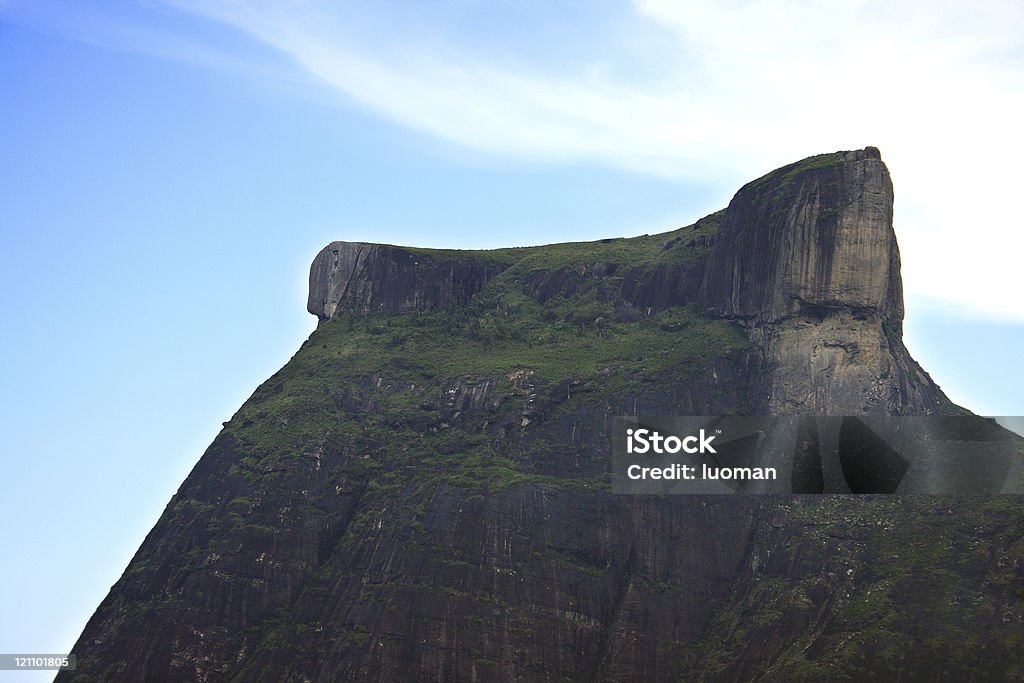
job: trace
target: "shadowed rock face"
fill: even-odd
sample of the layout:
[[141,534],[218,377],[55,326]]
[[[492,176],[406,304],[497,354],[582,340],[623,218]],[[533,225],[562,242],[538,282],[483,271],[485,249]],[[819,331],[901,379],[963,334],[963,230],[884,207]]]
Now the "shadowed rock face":
[[466,302],[503,268],[494,262],[454,258],[440,260],[423,251],[385,245],[336,241],[324,248],[314,260],[310,272],[307,310],[322,320],[330,319],[337,311],[361,313],[407,313],[450,308]]
[[[608,491],[612,424],[619,415],[960,413],[902,347],[899,259],[891,224],[891,184],[877,151],[871,149],[813,157],[742,187],[727,210],[664,235],[488,252],[439,251],[335,241],[319,254],[311,267],[309,309],[322,322],[301,349],[239,409],[189,475],[74,647],[80,670],[59,675],[59,681],[506,680],[1024,680],[1024,517],[1014,497],[952,501],[935,497],[615,496]],[[798,476],[814,483],[821,475],[810,431]]]

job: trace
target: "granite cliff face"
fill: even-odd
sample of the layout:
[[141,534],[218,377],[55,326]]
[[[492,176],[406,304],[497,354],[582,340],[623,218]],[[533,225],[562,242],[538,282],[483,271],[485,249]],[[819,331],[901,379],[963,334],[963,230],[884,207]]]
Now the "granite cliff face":
[[756,324],[775,323],[788,319],[821,317],[844,309],[864,317],[875,317],[899,327],[904,317],[899,252],[892,224],[893,189],[889,173],[875,147],[863,150],[820,155],[786,166],[744,186],[737,192],[726,213],[715,248],[710,255],[701,292],[701,303],[719,315],[750,320]]
[[1024,518],[1014,497],[984,499],[755,496],[621,496],[608,490],[612,421],[622,414],[960,414],[902,346],[899,258],[891,223],[891,183],[876,149],[808,158],[743,187],[726,210],[664,235],[484,252],[443,251],[336,242],[318,254],[311,270],[309,309],[321,323],[291,361],[256,390],[204,454],[78,641],[79,670],[59,680],[251,681],[308,680],[1024,680]]
[[[820,155],[781,168],[742,187],[723,214],[705,220],[722,221],[719,231],[688,240],[684,246],[711,249],[706,260],[687,268],[675,263],[653,271],[633,266],[623,279],[614,278],[620,263],[579,264],[575,273],[608,280],[617,287],[602,294],[641,316],[667,307],[694,304],[715,318],[740,321],[758,351],[764,370],[752,393],[754,414],[883,414],[892,415],[929,413],[949,403],[902,345],[903,306],[899,251],[892,223],[893,189],[889,174],[876,147],[863,150]],[[308,310],[324,321],[339,311],[359,313],[400,313],[451,309],[464,304],[513,262],[516,250],[505,250],[506,259],[474,259],[464,252],[435,252],[383,245],[333,242],[318,254],[311,268]],[[572,272],[564,268],[531,273],[527,292],[542,303],[557,295],[572,295],[576,287]]]
[[899,251],[892,225],[893,187],[877,148],[823,155],[786,166],[744,186],[732,200],[708,261],[699,303],[714,315],[742,321],[763,354],[769,372],[755,393],[764,398],[754,411],[765,414],[911,414],[930,411],[942,403],[938,390],[902,345],[903,306]]
[[330,319],[338,311],[364,314],[375,313],[407,313],[451,308],[465,303],[502,269],[500,264],[480,260],[452,258],[438,259],[425,250],[411,250],[393,246],[335,241],[324,248],[316,257],[311,268],[307,310],[322,320]]

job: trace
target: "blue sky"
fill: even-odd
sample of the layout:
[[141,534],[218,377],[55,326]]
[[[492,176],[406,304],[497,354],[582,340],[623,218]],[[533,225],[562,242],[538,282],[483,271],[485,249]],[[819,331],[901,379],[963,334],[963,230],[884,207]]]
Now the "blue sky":
[[1019,3],[874,3],[717,2],[433,3],[71,2],[0,0],[0,239],[2,487],[0,529],[6,542],[0,596],[0,652],[65,652],[221,425],[262,381],[287,361],[316,323],[304,310],[307,268],[318,249],[334,238],[472,249],[669,231],[724,206],[741,183],[809,154],[877,145],[892,172],[896,189],[896,229],[904,259],[908,346],[951,397],[982,414],[1023,415],[1024,299],[1019,285],[1024,226],[1015,202],[1024,147],[1018,121],[1024,120],[1024,10]]

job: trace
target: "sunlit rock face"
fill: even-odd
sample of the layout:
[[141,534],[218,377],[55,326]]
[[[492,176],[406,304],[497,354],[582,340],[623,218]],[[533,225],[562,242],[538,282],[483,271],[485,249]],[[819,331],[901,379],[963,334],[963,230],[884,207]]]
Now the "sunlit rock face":
[[742,187],[730,203],[706,267],[699,303],[714,315],[741,320],[763,353],[769,372],[761,384],[755,412],[770,414],[929,414],[944,405],[937,388],[902,345],[903,306],[899,251],[892,223],[893,191],[890,175],[876,147],[863,150],[820,155],[783,167]]

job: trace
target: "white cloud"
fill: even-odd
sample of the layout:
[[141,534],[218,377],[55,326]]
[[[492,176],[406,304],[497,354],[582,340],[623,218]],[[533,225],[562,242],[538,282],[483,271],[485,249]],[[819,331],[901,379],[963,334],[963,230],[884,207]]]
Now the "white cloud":
[[4,22],[28,27],[41,32],[99,47],[143,54],[252,78],[289,82],[297,76],[294,68],[286,69],[281,66],[279,57],[268,50],[243,49],[237,42],[218,40],[212,35],[193,35],[153,25],[152,8],[145,4],[131,12],[115,3],[101,4],[70,2],[59,0],[0,0],[0,18]]
[[458,3],[400,5],[287,2],[168,0],[175,7],[226,25],[276,50],[307,76],[396,122],[448,142],[483,153],[533,161],[594,163],[673,178],[713,180],[726,191],[771,169],[810,154],[875,145],[881,148],[897,186],[896,226],[903,253],[905,289],[910,306],[939,305],[959,314],[1024,321],[1024,298],[1018,296],[1018,263],[1024,248],[1024,225],[1013,203],[1024,139],[1017,131],[1024,114],[1024,78],[1019,37],[1024,26],[1024,7],[1017,2],[955,3],[901,3],[870,0],[830,3],[771,0],[641,0],[624,8],[619,34],[602,32],[599,43],[564,46],[549,60],[515,31],[475,36],[451,17]]

